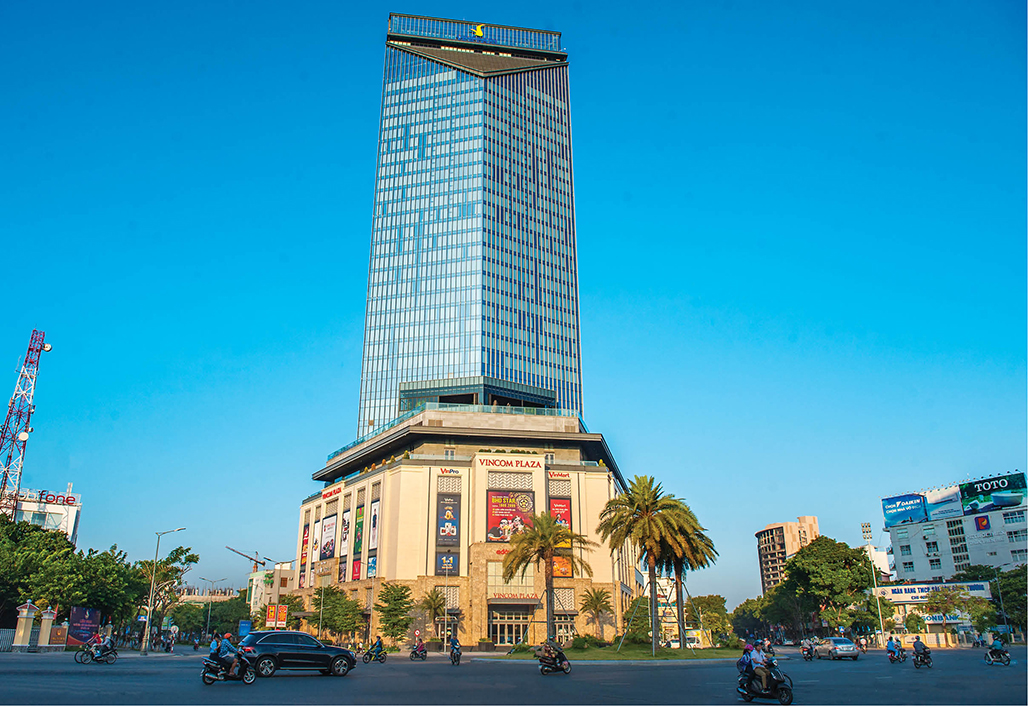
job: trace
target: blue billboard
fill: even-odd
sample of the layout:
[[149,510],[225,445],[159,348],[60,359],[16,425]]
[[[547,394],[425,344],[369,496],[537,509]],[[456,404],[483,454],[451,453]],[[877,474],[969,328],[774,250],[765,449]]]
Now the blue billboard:
[[882,504],[886,530],[896,525],[907,523],[917,523],[926,521],[928,516],[924,496],[917,494],[904,494],[883,499]]

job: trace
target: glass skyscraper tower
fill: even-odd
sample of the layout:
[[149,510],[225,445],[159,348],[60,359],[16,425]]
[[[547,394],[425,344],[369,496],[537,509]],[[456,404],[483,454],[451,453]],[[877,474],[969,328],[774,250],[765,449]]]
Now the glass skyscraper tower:
[[578,288],[567,54],[560,49],[560,33],[391,13],[388,26],[372,232],[358,431],[359,437],[424,401],[559,408],[582,412]]

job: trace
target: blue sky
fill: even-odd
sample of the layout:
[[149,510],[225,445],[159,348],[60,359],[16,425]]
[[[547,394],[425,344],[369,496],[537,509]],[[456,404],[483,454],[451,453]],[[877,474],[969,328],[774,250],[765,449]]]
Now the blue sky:
[[527,3],[493,10],[461,1],[386,5],[339,3],[6,3],[0,10],[4,106],[0,115],[0,215],[8,293],[0,339],[0,384],[12,388],[32,328],[43,328],[55,349],[43,359],[23,485],[61,489],[70,480],[85,497],[80,546],[126,548],[134,559],[153,553],[153,531],[186,525],[179,538],[202,554],[196,574],[242,584],[249,566],[223,548],[226,544],[279,559],[292,559],[299,501],[317,487],[309,478],[328,452],[352,440],[356,415],[385,23],[389,11],[561,30],[571,63],[586,420],[605,435],[625,472],[653,474],[691,504],[722,552],[718,565],[689,578],[693,593],[721,592],[732,605],[759,592],[754,533],[768,523],[816,513],[827,535],[856,543],[862,520],[881,526],[881,496],[1026,467],[1025,10],[1023,2]]

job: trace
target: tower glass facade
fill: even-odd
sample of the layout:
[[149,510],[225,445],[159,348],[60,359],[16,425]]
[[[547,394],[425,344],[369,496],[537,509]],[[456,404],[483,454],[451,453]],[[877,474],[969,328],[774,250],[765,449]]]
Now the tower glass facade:
[[553,399],[551,406],[582,412],[577,268],[567,56],[560,50],[558,33],[391,14],[387,41],[374,205],[358,432],[358,436],[400,414],[400,386],[423,382],[436,390],[448,380],[488,379],[491,390],[509,384],[515,403],[520,389],[531,389]]

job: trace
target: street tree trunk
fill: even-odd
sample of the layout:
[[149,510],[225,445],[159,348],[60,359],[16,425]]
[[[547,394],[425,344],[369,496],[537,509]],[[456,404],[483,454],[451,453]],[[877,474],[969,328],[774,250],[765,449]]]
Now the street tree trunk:
[[648,563],[649,585],[650,590],[651,636],[651,653],[654,657],[659,637],[658,630],[657,612],[656,573],[656,560],[652,553],[649,553]]
[[551,638],[556,639],[554,619],[554,611],[553,598],[554,584],[552,554],[548,552],[544,555],[544,572],[546,596],[546,623],[547,639]]
[[682,564],[676,561],[674,566],[675,574],[675,585],[678,623],[679,645],[679,649],[685,649],[683,590],[683,578],[684,568]]

